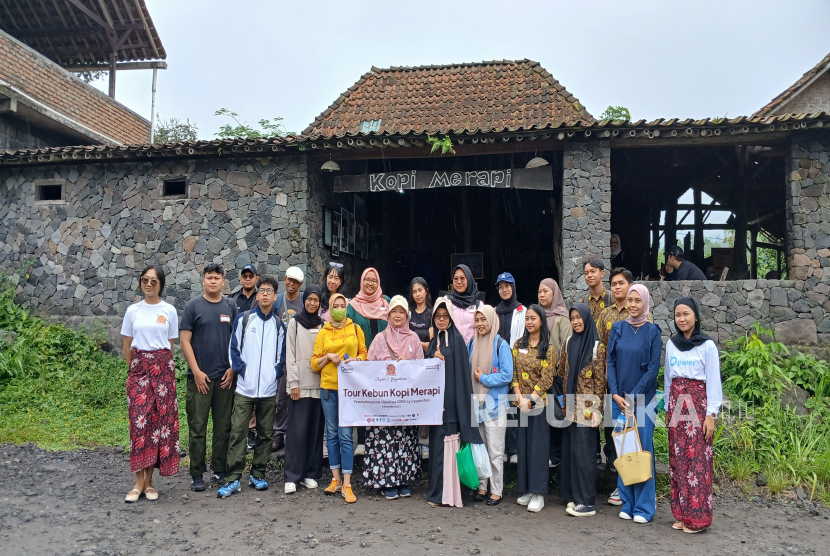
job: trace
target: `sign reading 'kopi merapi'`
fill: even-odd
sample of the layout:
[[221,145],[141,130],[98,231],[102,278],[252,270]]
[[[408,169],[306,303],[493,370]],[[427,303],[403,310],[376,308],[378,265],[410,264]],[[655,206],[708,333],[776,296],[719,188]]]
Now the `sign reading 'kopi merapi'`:
[[338,403],[339,427],[361,426],[401,426],[442,424],[444,389],[444,362],[438,358],[417,360],[388,361],[366,361],[348,360],[341,363],[338,369]]
[[348,176],[337,176],[334,180],[334,193],[399,191],[421,189],[434,189],[450,187],[478,187],[553,190],[553,177],[551,165],[531,169],[521,168],[494,170],[450,171],[427,171],[415,170],[392,172],[385,172]]

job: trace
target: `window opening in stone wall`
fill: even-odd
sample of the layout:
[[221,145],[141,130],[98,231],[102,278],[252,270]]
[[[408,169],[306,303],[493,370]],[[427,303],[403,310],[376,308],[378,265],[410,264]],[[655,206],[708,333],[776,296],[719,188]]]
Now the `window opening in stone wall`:
[[37,186],[37,201],[63,201],[63,188],[62,184],[41,184]]
[[170,180],[165,180],[163,184],[163,196],[165,197],[184,196],[186,193],[186,181],[183,179],[172,179]]

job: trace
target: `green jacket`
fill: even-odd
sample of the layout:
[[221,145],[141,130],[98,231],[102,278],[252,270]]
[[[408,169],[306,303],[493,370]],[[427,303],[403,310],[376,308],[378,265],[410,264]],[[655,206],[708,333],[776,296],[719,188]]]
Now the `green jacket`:
[[[350,305],[347,308],[347,317],[360,327],[364,334],[367,349],[370,347],[374,337],[369,319],[361,315]],[[387,327],[388,323],[386,320],[377,320],[377,331],[380,332],[384,331]],[[390,298],[384,294],[384,298],[388,303]]]

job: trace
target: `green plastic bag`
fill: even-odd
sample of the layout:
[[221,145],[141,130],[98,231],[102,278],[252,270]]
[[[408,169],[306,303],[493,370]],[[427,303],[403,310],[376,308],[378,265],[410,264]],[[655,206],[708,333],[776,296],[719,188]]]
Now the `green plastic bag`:
[[455,454],[456,456],[459,478],[461,483],[471,489],[479,487],[479,481],[474,462],[470,445],[466,442],[459,451]]

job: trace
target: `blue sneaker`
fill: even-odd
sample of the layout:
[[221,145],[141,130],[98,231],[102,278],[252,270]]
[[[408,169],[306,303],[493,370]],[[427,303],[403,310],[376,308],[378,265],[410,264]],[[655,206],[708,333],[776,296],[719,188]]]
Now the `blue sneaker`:
[[394,500],[400,497],[398,492],[395,488],[390,487],[386,488],[382,488],[382,492],[387,500]]
[[236,480],[231,482],[225,483],[222,487],[217,490],[217,496],[224,499],[230,496],[235,493],[241,492],[241,486],[239,480]]
[[400,485],[396,487],[396,489],[401,498],[409,497],[412,495],[411,490],[405,485]]
[[265,490],[268,488],[268,484],[264,479],[253,477],[255,476],[249,476],[249,485],[259,491]]

